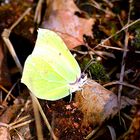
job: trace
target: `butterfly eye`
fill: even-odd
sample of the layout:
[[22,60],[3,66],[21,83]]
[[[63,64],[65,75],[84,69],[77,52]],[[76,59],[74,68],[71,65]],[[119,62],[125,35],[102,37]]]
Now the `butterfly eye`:
[[82,73],[81,78],[84,79],[85,75],[83,74]]
[[87,75],[84,73],[81,74],[81,79],[86,79]]

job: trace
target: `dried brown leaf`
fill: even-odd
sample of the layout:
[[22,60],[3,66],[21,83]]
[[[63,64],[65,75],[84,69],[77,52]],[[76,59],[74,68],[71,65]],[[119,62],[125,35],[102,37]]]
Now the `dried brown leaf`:
[[47,28],[55,31],[59,33],[60,35],[64,40],[64,41],[68,47],[69,48],[71,49],[79,45],[80,45],[84,44],[83,37],[84,34],[91,36],[92,36],[92,25],[93,25],[95,20],[90,18],[91,19],[87,19],[81,18],[79,17],[74,14],[76,11],[80,11],[76,6],[73,0],[57,0],[59,1],[54,1],[49,4],[48,11],[50,12],[46,13],[46,19],[48,19],[44,21],[42,25],[45,28]]
[[11,140],[10,133],[7,127],[1,126],[0,127],[0,140]]

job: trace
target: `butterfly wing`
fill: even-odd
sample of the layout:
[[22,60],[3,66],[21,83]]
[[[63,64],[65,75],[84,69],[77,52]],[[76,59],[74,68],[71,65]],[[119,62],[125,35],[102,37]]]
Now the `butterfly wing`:
[[69,83],[74,83],[79,76],[80,76],[81,72],[78,64],[60,37],[55,33],[49,30],[45,29],[39,29],[36,44],[32,54],[28,57],[25,63],[23,74],[21,81],[21,82],[25,83],[32,92],[39,98],[49,100],[56,100],[64,97],[70,94],[69,85]]
[[45,29],[39,29],[38,34],[38,36],[33,54],[34,56],[42,54],[42,58],[46,59],[46,60],[55,70],[56,71],[64,77],[68,82],[68,83],[76,80],[76,77],[80,77],[81,71],[79,66],[77,62],[70,52],[69,50],[63,41],[55,32]]
[[[69,95],[69,88],[64,79],[55,72],[51,66],[39,57],[35,57],[31,55],[26,59],[23,75],[21,81],[21,82],[25,83],[28,87],[35,95],[37,97],[41,99],[52,100],[57,100],[64,97]],[[46,69],[47,67],[47,71]]]

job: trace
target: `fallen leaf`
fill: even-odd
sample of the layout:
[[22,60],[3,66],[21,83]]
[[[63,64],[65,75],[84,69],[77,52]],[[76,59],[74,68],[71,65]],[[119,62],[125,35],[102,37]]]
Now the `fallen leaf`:
[[129,129],[128,134],[127,132],[124,139],[127,140],[137,140],[135,139],[140,138],[140,111],[139,106],[136,114],[134,118],[133,119],[132,124],[131,122],[131,127]]
[[51,1],[48,5],[49,12],[46,13],[47,16],[45,16],[46,18],[43,23],[42,26],[43,28],[47,28],[57,32],[62,38],[68,47],[70,49],[71,49],[79,45],[80,45],[84,44],[83,37],[84,34],[91,36],[92,36],[92,25],[93,25],[95,21],[96,20],[92,18],[88,19],[81,18],[77,16],[74,14],[76,11],[80,11],[73,1],[74,0],[58,0],[56,1]]
[[0,139],[3,140],[11,140],[10,133],[8,128],[4,126],[0,126]]

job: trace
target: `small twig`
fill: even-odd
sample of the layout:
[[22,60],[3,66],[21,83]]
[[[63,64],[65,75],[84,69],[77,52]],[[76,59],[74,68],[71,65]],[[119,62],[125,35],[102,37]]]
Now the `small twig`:
[[[20,123],[29,117],[29,116],[30,115],[26,116],[15,122],[8,124],[1,122],[0,121],[0,126],[4,126],[5,127],[10,129],[8,130],[10,130],[21,127],[24,125],[26,125],[34,121],[34,119],[28,120],[22,123]],[[18,123],[19,123],[19,124],[18,125]]]
[[21,21],[31,10],[31,8],[28,8],[18,19],[9,29],[10,31],[14,30],[12,29],[16,27],[14,26],[17,26]]
[[112,5],[111,1],[107,0],[102,0],[111,8],[113,8],[113,3]]
[[[1,85],[0,84],[0,89],[2,89],[5,93],[9,94],[9,91],[6,89]],[[15,101],[16,98],[11,94],[10,95]]]
[[96,51],[92,48],[87,45],[85,46],[94,53],[102,58],[107,59],[105,57],[100,54],[100,53]]
[[126,86],[132,88],[133,88],[140,91],[140,88],[131,84],[130,84],[123,82],[117,81],[113,81],[115,82],[111,82],[103,85],[105,87],[118,84],[121,85]]
[[55,135],[49,123],[49,122],[44,113],[38,100],[31,92],[30,94],[32,98],[33,101],[34,99],[34,101],[37,105],[41,115],[42,115],[44,122],[45,120],[46,126],[47,126],[49,131],[51,135],[54,140],[58,140],[58,139]]
[[2,122],[0,122],[0,128],[1,126],[4,127],[8,128],[9,126],[10,125]]
[[12,44],[10,40],[9,41],[10,31],[8,29],[4,29],[3,34],[2,32],[2,37],[6,45],[14,60],[20,72],[21,74],[22,72],[22,66],[17,56]]
[[44,0],[39,0],[35,11],[34,22],[37,22],[35,23],[39,24],[41,20],[41,16],[42,4]]
[[115,130],[112,126],[108,125],[107,126],[108,130],[109,129],[111,137],[112,140],[116,140],[116,134]]
[[26,115],[28,116],[25,116],[21,118],[20,118],[17,120],[9,124],[10,128],[11,127],[20,123],[23,121],[24,121],[30,117],[30,115]]
[[4,29],[4,30],[1,35],[6,45],[14,60],[16,64],[19,69],[19,70],[22,74],[22,66],[17,56],[13,46],[9,38],[11,32],[16,25],[19,24],[19,23],[25,16],[26,15],[30,12],[31,8],[28,8],[19,18],[9,29]]
[[10,130],[18,128],[28,124],[34,121],[34,119],[30,119],[32,120],[28,120],[22,123],[10,126],[10,128],[9,126]]
[[94,131],[93,129],[91,133],[87,135],[85,139],[88,140],[92,137],[99,131],[101,127],[98,127],[94,129]]
[[17,81],[12,87],[6,96],[3,102],[7,102],[6,101],[13,90],[19,81]]
[[91,5],[99,10],[100,10],[106,14],[109,14],[114,17],[115,15],[112,11],[106,10],[101,7],[96,1],[92,0],[91,0],[92,2],[92,4]]
[[102,43],[100,43],[96,46],[93,48],[96,49],[101,45],[105,43],[107,41],[115,36],[128,28],[133,25],[140,21],[140,18],[138,19],[133,22],[129,24],[126,24],[123,28],[112,35],[102,41],[100,42]]
[[37,135],[38,140],[43,140],[43,135],[42,128],[41,125],[42,127],[41,118],[40,117],[38,104],[37,104],[35,99],[36,97],[32,94],[30,94],[32,99],[33,110],[34,114],[36,127]]
[[18,130],[14,129],[14,130],[19,138],[19,140],[24,140],[24,137],[23,136]]
[[126,118],[131,121],[133,120],[133,118],[125,113],[124,112],[120,113]]
[[120,16],[120,15],[117,14],[117,16],[121,26],[124,27],[124,24]]
[[[123,82],[125,69],[125,60],[127,53],[127,51],[124,51],[123,54],[121,66],[120,78],[119,79],[119,80],[121,84]],[[128,29],[128,27],[125,31],[125,39],[124,46],[124,50],[127,50],[128,45],[128,41],[129,37],[127,36],[129,36]],[[123,87],[123,86],[124,85],[120,84],[118,90],[118,104],[120,109],[121,101],[121,94]],[[129,6],[128,21],[128,25],[130,21],[131,6],[132,6],[130,2]]]
[[[108,49],[111,49],[121,51],[128,51],[126,52],[131,51],[127,49],[125,50],[125,49],[112,46],[104,45],[103,44],[100,46]],[[133,51],[136,53],[140,53],[140,51]]]
[[[115,58],[114,54],[104,51],[96,51],[96,56],[97,54],[99,57],[99,54],[101,58],[101,56],[105,59],[107,58],[104,56],[110,57],[115,59]],[[90,54],[88,55],[92,55],[95,54],[93,51],[85,51],[85,52],[74,49],[71,50],[73,51],[80,54],[85,55]]]
[[25,102],[24,107],[21,108],[19,113],[17,115],[15,119],[14,120],[14,121],[18,121],[23,112],[26,110],[27,106],[29,106],[29,103],[31,103],[31,100],[26,100],[26,104]]

